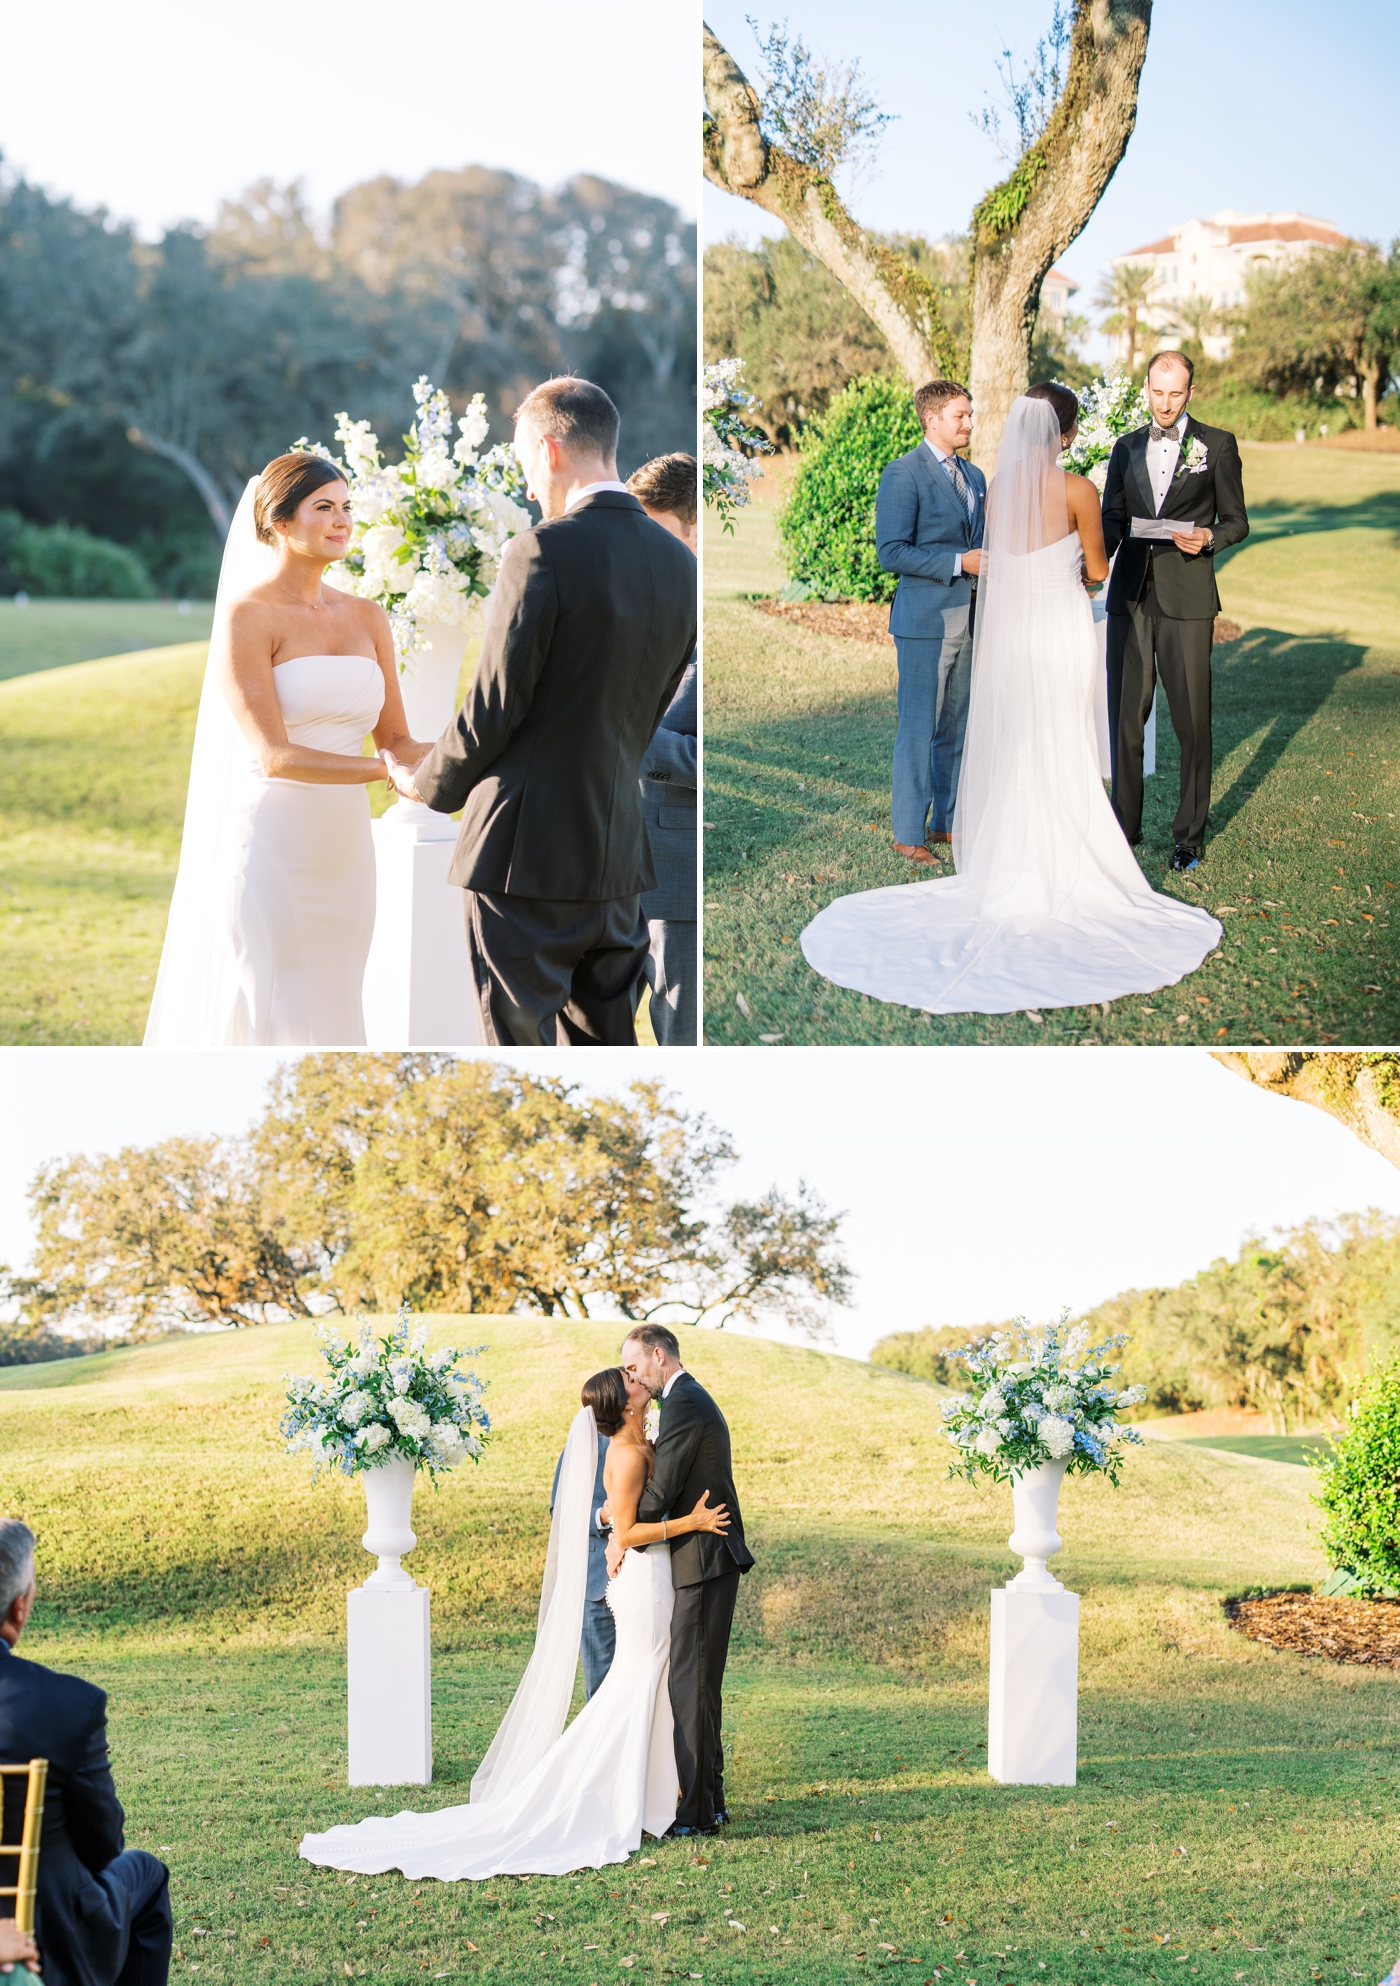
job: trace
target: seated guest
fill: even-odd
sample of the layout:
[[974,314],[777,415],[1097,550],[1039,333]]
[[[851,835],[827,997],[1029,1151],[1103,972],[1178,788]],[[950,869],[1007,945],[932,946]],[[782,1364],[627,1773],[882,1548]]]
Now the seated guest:
[[22,1763],[38,1757],[49,1761],[38,1870],[36,1936],[46,1986],[165,1986],[171,1960],[172,1926],[166,1866],[146,1851],[123,1849],[123,1816],[108,1764],[104,1693],[92,1684],[14,1655],[35,1598],[34,1535],[21,1521],[0,1518],[0,1763]]
[[[696,664],[693,657],[641,763],[641,787],[649,842],[658,884],[642,896],[642,911],[649,925],[650,953],[645,972],[651,991],[649,1013],[658,1045],[696,1045],[698,1036],[697,953],[697,881],[698,693]],[[698,553],[698,484],[696,459],[684,453],[655,458],[635,471],[626,485],[650,517]]]

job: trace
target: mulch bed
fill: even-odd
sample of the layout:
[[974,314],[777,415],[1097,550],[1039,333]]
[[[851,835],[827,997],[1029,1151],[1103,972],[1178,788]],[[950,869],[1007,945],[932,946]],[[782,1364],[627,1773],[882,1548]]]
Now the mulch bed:
[[[760,611],[795,623],[821,635],[870,643],[893,643],[888,631],[889,608],[887,604],[859,602],[797,602],[765,597],[755,603]],[[1237,639],[1244,633],[1241,624],[1223,617],[1216,618],[1215,640],[1220,643]]]
[[1253,1639],[1293,1653],[1357,1665],[1400,1666],[1400,1601],[1323,1597],[1313,1593],[1279,1592],[1262,1597],[1226,1600],[1225,1611],[1231,1626]]

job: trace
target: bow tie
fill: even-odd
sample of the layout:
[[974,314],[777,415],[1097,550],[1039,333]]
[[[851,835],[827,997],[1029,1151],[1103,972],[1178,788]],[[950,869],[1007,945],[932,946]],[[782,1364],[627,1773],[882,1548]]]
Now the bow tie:
[[1178,437],[1175,424],[1167,428],[1163,428],[1152,422],[1150,429],[1150,440],[1154,442],[1169,440],[1177,441]]

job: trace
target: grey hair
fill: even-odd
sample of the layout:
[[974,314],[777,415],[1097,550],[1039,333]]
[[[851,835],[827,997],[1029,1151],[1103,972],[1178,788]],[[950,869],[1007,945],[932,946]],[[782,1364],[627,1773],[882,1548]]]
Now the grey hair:
[[7,1615],[15,1600],[29,1589],[34,1579],[35,1536],[26,1524],[16,1519],[0,1519],[0,1619]]

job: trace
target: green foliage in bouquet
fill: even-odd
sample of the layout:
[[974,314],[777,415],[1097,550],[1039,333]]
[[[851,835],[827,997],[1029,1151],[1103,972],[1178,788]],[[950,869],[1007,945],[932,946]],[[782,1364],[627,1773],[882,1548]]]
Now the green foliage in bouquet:
[[280,1423],[289,1454],[308,1450],[315,1459],[315,1471],[326,1464],[349,1476],[401,1457],[432,1474],[453,1468],[468,1457],[479,1460],[489,1434],[490,1420],[481,1404],[484,1385],[474,1372],[457,1370],[457,1360],[485,1349],[448,1347],[428,1354],[426,1324],[410,1329],[408,1308],[401,1309],[393,1331],[377,1340],[369,1323],[361,1318],[356,1340],[345,1340],[334,1326],[319,1325],[316,1333],[328,1369],[327,1376],[287,1375],[288,1410]]
[[778,521],[794,597],[814,596],[879,602],[892,600],[898,578],[879,567],[875,543],[875,502],[881,475],[887,464],[919,443],[922,433],[906,384],[880,375],[853,380],[831,403],[826,413],[803,432],[801,465]]
[[1103,1473],[1116,1486],[1119,1479],[1119,1443],[1141,1444],[1142,1436],[1116,1419],[1117,1412],[1139,1404],[1144,1394],[1140,1387],[1121,1389],[1113,1382],[1118,1368],[1107,1356],[1128,1341],[1121,1334],[1090,1344],[1091,1333],[1082,1325],[1069,1326],[1065,1315],[1057,1325],[1034,1331],[1023,1318],[965,1353],[961,1361],[972,1379],[973,1389],[943,1402],[944,1432],[958,1454],[948,1473],[972,1481],[983,1475],[999,1482],[1052,1461],[1065,1461],[1069,1473]]
[[1321,1539],[1332,1567],[1351,1578],[1344,1585],[1329,1580],[1328,1589],[1391,1595],[1400,1594],[1400,1358],[1396,1358],[1372,1377],[1350,1409],[1348,1426],[1329,1458],[1320,1465],[1320,1490],[1316,1500],[1327,1516]]

